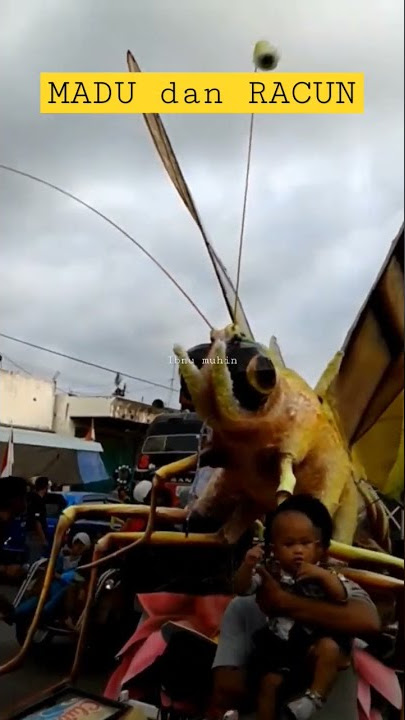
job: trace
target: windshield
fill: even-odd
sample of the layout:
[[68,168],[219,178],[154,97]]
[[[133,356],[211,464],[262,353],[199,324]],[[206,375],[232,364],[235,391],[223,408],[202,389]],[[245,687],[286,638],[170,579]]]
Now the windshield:
[[198,451],[198,443],[199,439],[197,435],[173,435],[166,438],[166,443],[165,450],[169,452],[170,451]]
[[163,452],[165,448],[166,438],[165,436],[149,436],[146,440],[143,446],[142,452],[145,453]]
[[145,441],[142,451],[144,454],[148,454],[162,452],[194,452],[198,450],[198,435],[188,435],[171,435],[167,436],[163,435],[155,436],[149,436]]

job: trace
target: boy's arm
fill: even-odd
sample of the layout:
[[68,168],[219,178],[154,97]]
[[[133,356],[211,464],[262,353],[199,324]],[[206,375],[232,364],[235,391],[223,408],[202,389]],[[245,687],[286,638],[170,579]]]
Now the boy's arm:
[[358,637],[362,637],[379,632],[381,628],[381,623],[376,608],[367,594],[359,588],[356,594],[352,591],[347,603],[339,604],[301,597],[285,591],[279,585],[265,570],[260,570],[263,583],[257,597],[259,606],[266,615],[282,613],[294,620],[306,624],[313,624],[330,632],[341,632]]
[[347,602],[348,598],[347,589],[337,573],[333,571],[315,565],[311,565],[303,562],[297,573],[297,580],[315,580],[320,583],[327,597],[325,598],[333,602],[342,603]]
[[236,595],[243,595],[247,594],[252,590],[253,570],[251,566],[243,562],[235,574],[233,581],[233,590]]
[[255,546],[246,553],[244,560],[235,574],[233,580],[233,590],[236,595],[244,595],[255,592],[259,583],[255,581],[253,576],[256,567],[263,557],[263,551],[259,546]]
[[329,570],[324,570],[324,574],[322,578],[321,582],[326,594],[328,599],[335,602],[343,603],[348,601],[348,594],[345,586],[338,574],[333,572]]

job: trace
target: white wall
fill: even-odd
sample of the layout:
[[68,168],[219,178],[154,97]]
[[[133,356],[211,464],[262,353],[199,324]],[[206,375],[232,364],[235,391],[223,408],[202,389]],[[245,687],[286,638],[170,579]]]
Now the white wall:
[[55,391],[53,382],[36,379],[12,372],[0,370],[0,423],[36,430],[52,431],[53,425]]
[[53,382],[33,378],[17,373],[0,370],[0,424],[8,425],[35,430],[52,431],[65,435],[75,436],[75,425],[72,418],[112,418],[129,420],[135,423],[150,423],[162,410],[153,410],[138,403],[123,398],[103,397],[78,397],[61,394],[56,394]]
[[109,397],[79,397],[57,394],[55,402],[54,432],[75,436],[75,426],[72,418],[110,418],[127,420],[137,423],[149,424],[161,411],[146,409],[138,403],[126,399]]
[[111,417],[111,412],[112,398],[94,397],[94,398],[70,396],[63,394],[57,394],[55,404],[54,431],[57,433],[74,436],[75,434],[75,426],[74,422],[71,418],[78,418],[82,417],[86,418]]

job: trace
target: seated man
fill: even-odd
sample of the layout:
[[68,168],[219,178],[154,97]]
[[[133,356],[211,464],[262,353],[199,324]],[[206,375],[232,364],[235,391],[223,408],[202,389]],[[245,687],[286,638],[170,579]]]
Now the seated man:
[[[223,617],[218,647],[213,666],[214,670],[214,691],[209,716],[214,719],[221,717],[226,711],[232,708],[243,709],[249,702],[249,694],[252,690],[247,681],[249,666],[254,649],[254,636],[261,630],[268,627],[268,618],[281,616],[290,619],[294,624],[316,627],[319,633],[359,637],[380,631],[380,623],[377,611],[367,593],[354,583],[346,583],[347,601],[343,604],[334,604],[322,599],[307,597],[293,593],[284,587],[262,567],[260,574],[262,582],[255,595],[235,598],[229,605]],[[255,553],[250,552],[238,572],[238,582],[244,574],[251,581],[253,571],[260,558],[260,549]]]

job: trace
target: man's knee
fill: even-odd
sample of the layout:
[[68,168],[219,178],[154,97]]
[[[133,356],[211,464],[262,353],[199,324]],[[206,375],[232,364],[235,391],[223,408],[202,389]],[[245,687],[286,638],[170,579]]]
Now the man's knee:
[[329,637],[325,637],[319,639],[314,646],[313,650],[315,657],[327,660],[333,660],[338,659],[341,653],[339,646],[336,641]]
[[283,676],[278,674],[272,673],[266,673],[261,680],[260,685],[261,691],[268,691],[272,693],[280,688],[283,682]]
[[231,708],[238,704],[245,694],[245,680],[243,671],[239,668],[229,667],[219,667],[213,670],[213,693],[216,703],[227,709]]

